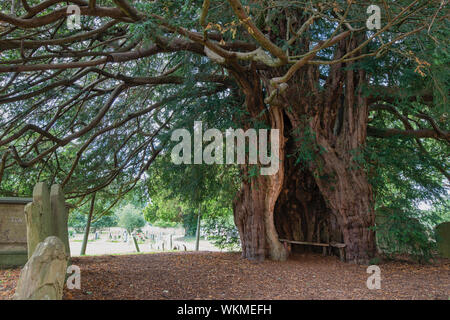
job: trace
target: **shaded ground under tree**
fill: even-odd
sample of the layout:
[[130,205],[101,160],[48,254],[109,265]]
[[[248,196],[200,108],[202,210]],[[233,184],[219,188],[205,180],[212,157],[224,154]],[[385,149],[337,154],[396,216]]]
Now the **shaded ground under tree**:
[[[380,290],[369,290],[366,286],[368,275],[366,271],[367,266],[351,265],[341,262],[335,257],[325,257],[315,254],[297,254],[285,262],[266,261],[257,263],[241,258],[239,253],[187,252],[189,253],[170,253],[111,256],[73,257],[73,263],[81,267],[81,290],[65,290],[64,299],[231,299],[441,299],[448,300],[450,295],[450,260],[441,260],[429,265],[422,265],[405,262],[388,262],[380,264],[382,281]],[[19,273],[19,269],[0,270],[0,299],[11,299]]]

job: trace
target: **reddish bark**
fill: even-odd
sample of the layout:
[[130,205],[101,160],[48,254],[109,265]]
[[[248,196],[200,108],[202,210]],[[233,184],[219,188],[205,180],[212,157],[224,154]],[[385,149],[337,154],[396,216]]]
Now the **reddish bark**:
[[[320,242],[343,241],[346,245],[346,261],[358,263],[367,263],[375,253],[375,236],[371,228],[374,224],[374,216],[372,190],[365,172],[353,159],[353,154],[365,144],[368,111],[367,102],[361,91],[366,79],[363,71],[352,68],[352,63],[332,65],[324,90],[318,90],[319,74],[316,66],[306,66],[299,70],[294,79],[290,81],[288,90],[266,107],[262,100],[261,82],[270,92],[269,79],[284,73],[282,69],[269,74],[235,75],[246,97],[246,106],[251,116],[264,120],[274,128],[281,128],[288,141],[285,147],[284,138],[280,151],[282,164],[278,173],[273,176],[261,176],[245,182],[234,204],[235,221],[240,232],[244,258],[261,260],[266,258],[285,260],[287,252],[278,240],[279,235],[289,239]],[[355,48],[362,39],[341,40],[335,52],[336,58]],[[293,155],[299,148],[309,148],[313,156],[301,166],[295,165]],[[264,118],[259,115],[269,107]],[[243,170],[244,176],[248,169],[244,166]]]

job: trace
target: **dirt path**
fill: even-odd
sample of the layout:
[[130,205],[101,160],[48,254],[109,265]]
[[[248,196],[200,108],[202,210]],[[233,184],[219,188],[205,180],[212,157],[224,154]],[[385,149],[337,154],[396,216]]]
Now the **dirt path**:
[[[312,254],[295,256],[285,263],[270,262],[256,263],[241,259],[239,253],[193,252],[185,253],[165,253],[123,256],[78,257],[73,259],[73,263],[81,267],[81,290],[65,290],[65,299],[446,299],[450,297],[450,260],[445,260],[433,265],[420,265],[408,263],[394,262],[380,264],[382,281],[380,290],[369,290],[366,286],[367,277],[366,266],[353,265],[340,262],[334,257],[324,257]],[[3,276],[0,269],[0,282]],[[0,300],[2,290],[0,286]]]

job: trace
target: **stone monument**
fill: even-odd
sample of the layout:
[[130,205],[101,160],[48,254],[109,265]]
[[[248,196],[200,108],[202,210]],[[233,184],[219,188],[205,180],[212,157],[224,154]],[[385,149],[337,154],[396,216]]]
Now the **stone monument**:
[[31,257],[38,243],[43,242],[48,236],[57,236],[63,243],[67,254],[70,258],[70,252],[67,223],[68,219],[68,209],[65,203],[62,188],[58,185],[52,185],[50,193],[46,184],[42,182],[36,184],[33,190],[33,201],[25,206],[25,213],[27,228],[28,258]]
[[25,264],[28,258],[27,249],[27,232],[24,214],[24,208],[26,204],[32,202],[32,198],[0,198],[0,266],[3,267],[20,266]]

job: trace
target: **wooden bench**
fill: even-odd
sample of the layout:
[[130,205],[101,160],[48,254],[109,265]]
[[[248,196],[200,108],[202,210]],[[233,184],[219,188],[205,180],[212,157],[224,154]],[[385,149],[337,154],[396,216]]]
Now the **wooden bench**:
[[333,247],[338,248],[339,252],[340,259],[341,261],[345,261],[345,249],[346,245],[342,243],[332,242],[328,244],[326,243],[320,243],[310,242],[298,241],[283,239],[279,239],[280,242],[295,244],[306,245],[320,246],[323,247],[323,255],[327,255],[326,254],[327,247]]

